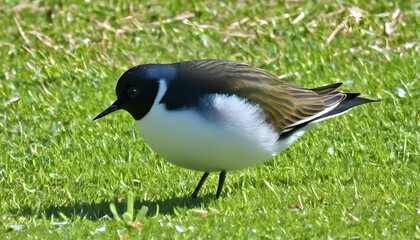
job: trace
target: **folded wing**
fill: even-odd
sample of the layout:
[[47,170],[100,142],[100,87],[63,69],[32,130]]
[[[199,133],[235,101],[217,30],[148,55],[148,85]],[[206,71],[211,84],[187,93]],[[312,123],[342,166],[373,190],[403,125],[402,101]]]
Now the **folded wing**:
[[[204,94],[218,93],[229,94],[234,94],[251,102],[259,105],[265,114],[267,122],[270,123],[281,136],[311,122],[317,122],[343,113],[355,106],[366,103],[376,101],[357,97],[360,94],[333,91],[343,83],[337,83],[317,88],[309,89],[293,84],[281,80],[274,75],[263,70],[239,63],[222,60],[196,60],[192,61],[179,63],[178,67],[181,71],[179,86],[173,86],[171,91],[168,91],[163,100],[167,102],[169,108],[175,108],[183,106],[187,103],[196,102]],[[174,98],[170,102],[166,98]],[[184,91],[186,86],[189,91]],[[181,90],[185,94],[179,94]]]

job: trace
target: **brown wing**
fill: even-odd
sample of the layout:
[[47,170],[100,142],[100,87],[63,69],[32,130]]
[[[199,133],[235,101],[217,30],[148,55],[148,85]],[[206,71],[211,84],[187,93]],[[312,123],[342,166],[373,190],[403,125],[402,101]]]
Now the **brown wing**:
[[239,63],[221,60],[195,60],[180,63],[179,67],[181,75],[179,77],[185,81],[189,82],[183,86],[193,86],[194,92],[213,93],[215,92],[229,94],[234,94],[258,105],[262,108],[268,122],[272,124],[278,133],[282,132],[289,126],[299,121],[312,116],[324,109],[325,105],[320,95],[314,91],[294,84],[291,84],[281,80],[274,75],[263,70]]
[[310,117],[323,110],[325,105],[319,95],[314,92],[307,89],[294,87],[287,84],[281,85],[276,85],[260,84],[251,82],[247,82],[238,88],[234,87],[230,88],[229,92],[246,99],[259,105],[263,110],[268,122],[274,126],[278,133],[280,133],[284,131],[286,127],[306,118]]

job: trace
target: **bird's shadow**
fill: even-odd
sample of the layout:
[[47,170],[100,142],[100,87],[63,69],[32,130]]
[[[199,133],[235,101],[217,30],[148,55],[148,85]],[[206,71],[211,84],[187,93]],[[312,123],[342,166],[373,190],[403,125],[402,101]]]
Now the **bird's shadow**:
[[[121,202],[109,201],[88,204],[84,203],[77,203],[73,205],[60,207],[52,206],[40,211],[46,214],[44,215],[48,220],[52,215],[59,216],[59,214],[63,214],[67,217],[79,216],[93,221],[100,220],[107,217],[114,217],[110,209],[110,204],[114,203],[116,207],[117,211],[120,215],[127,211],[127,200]],[[174,208],[186,208],[190,209],[202,206],[215,199],[214,195],[209,194],[195,198],[189,196],[177,197],[171,197],[161,200],[136,200],[134,204],[134,209],[139,210],[144,206],[148,207],[147,216],[153,216],[157,214],[174,215]]]

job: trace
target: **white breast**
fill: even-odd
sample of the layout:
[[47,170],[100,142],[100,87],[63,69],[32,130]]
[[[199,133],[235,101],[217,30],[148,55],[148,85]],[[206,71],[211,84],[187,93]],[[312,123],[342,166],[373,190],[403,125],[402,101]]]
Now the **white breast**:
[[259,107],[233,95],[213,94],[202,100],[202,104],[206,104],[204,108],[196,108],[173,111],[168,111],[164,104],[158,104],[167,89],[165,81],[161,80],[158,95],[151,109],[145,117],[135,122],[140,134],[151,148],[163,158],[179,166],[195,170],[208,172],[226,170],[235,170],[249,167],[270,159],[285,149],[304,133],[303,131],[297,135],[292,135],[293,139],[277,142],[279,136],[271,126],[265,122],[264,115]]

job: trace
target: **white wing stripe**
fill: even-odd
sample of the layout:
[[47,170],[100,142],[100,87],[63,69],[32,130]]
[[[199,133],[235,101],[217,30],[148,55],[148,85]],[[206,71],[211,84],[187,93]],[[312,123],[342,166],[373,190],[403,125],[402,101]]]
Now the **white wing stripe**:
[[318,117],[319,117],[332,110],[336,107],[342,102],[340,101],[335,104],[328,107],[314,115],[310,117],[305,118],[292,124],[285,127],[286,128],[290,128],[301,124],[304,123],[308,122]]

